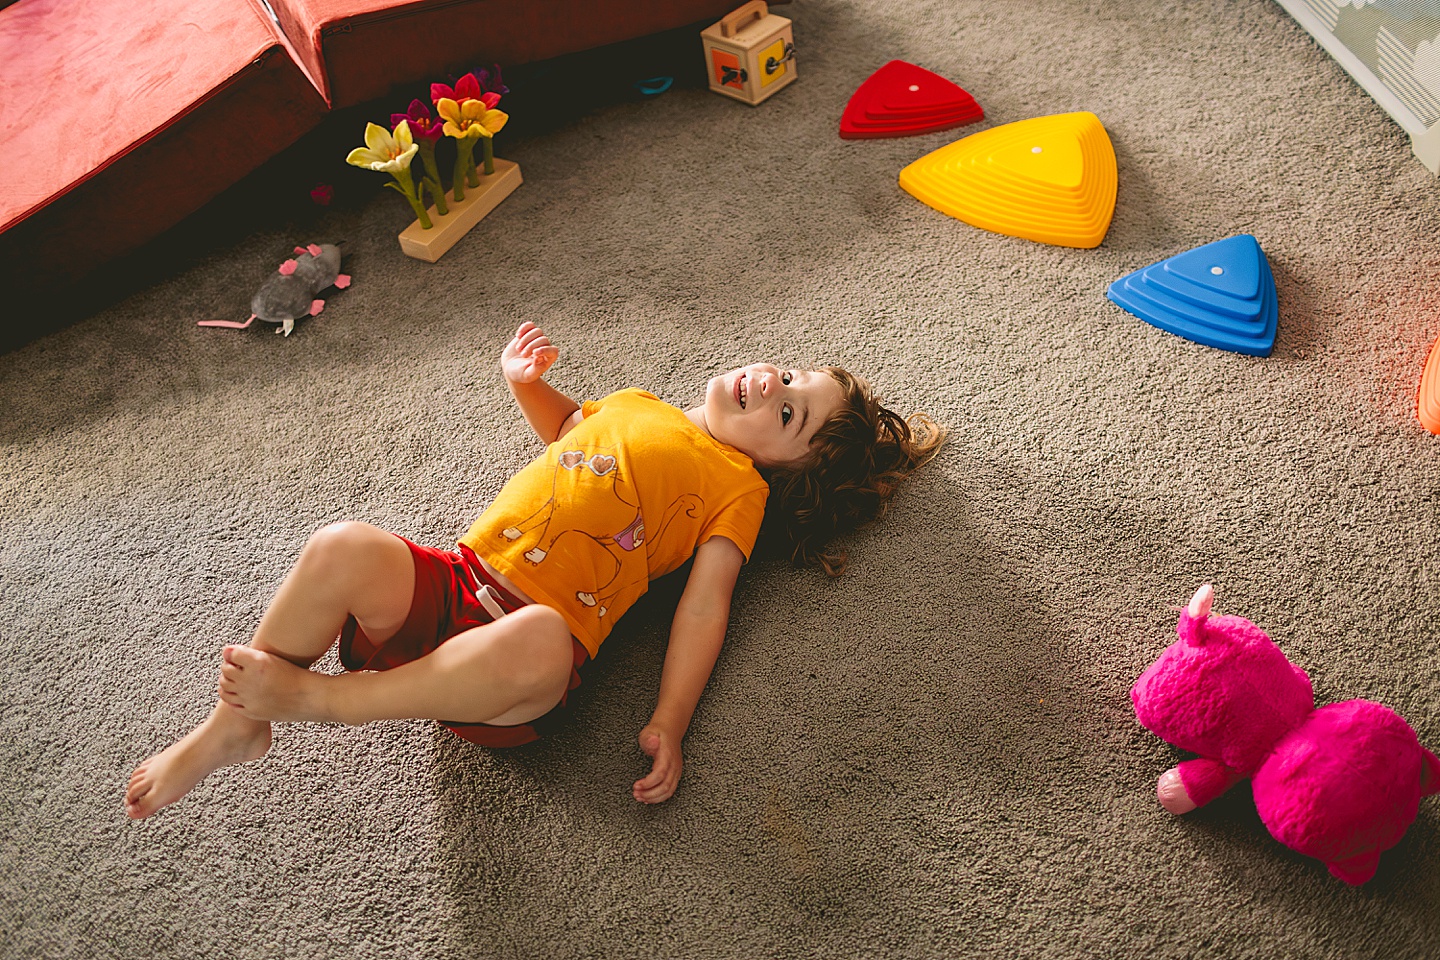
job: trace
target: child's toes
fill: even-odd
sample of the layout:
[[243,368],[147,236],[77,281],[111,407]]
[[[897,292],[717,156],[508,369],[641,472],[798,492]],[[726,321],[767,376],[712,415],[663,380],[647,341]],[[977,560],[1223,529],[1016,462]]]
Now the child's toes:
[[133,798],[127,798],[125,805],[127,815],[133,819],[143,819],[154,811],[146,802],[150,796],[150,791],[148,791]]
[[238,670],[242,670],[258,666],[268,658],[268,654],[248,646],[227,646],[225,650],[225,658],[228,664]]
[[125,794],[125,805],[130,806],[136,805],[150,789],[149,779],[140,777],[138,770],[136,775],[132,777]]

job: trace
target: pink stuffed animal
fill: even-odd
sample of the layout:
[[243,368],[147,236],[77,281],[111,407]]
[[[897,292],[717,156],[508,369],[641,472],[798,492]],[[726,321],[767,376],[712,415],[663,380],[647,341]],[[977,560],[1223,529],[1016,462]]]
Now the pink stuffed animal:
[[1421,796],[1440,792],[1440,760],[1420,744],[1413,729],[1393,711],[1376,703],[1356,699],[1315,709],[1308,674],[1291,663],[1265,633],[1248,620],[1235,616],[1209,616],[1214,591],[1208,583],[1200,588],[1177,622],[1178,639],[1140,677],[1130,692],[1137,716],[1144,727],[1177,747],[1200,754],[1161,775],[1157,789],[1158,800],[1170,812],[1181,815],[1206,804],[1246,777],[1252,778],[1256,810],[1274,837],[1290,848],[1323,861],[1333,875],[1350,884],[1362,884],[1374,875],[1382,852],[1396,844],[1416,817]]

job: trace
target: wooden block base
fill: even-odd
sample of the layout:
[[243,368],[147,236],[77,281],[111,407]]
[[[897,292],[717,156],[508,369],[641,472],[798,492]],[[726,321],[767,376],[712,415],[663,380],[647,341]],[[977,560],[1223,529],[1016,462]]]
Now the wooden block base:
[[423,229],[417,220],[399,234],[399,244],[406,255],[429,262],[436,262],[475,225],[523,182],[518,164],[495,157],[493,175],[481,174],[479,187],[466,186],[464,200],[457,202],[447,196],[448,213],[440,217],[433,206],[427,210],[433,225],[431,229]]

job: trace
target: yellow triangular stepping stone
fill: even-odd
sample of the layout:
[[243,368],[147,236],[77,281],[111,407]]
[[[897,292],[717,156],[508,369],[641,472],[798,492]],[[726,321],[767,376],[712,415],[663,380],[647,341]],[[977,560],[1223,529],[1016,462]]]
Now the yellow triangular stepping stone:
[[949,215],[986,230],[1060,246],[1091,248],[1100,245],[1112,220],[1117,189],[1117,167],[1113,147],[1099,119],[1091,112],[1076,112],[1016,122],[968,136],[926,155],[903,169],[899,177],[900,186],[921,201]]

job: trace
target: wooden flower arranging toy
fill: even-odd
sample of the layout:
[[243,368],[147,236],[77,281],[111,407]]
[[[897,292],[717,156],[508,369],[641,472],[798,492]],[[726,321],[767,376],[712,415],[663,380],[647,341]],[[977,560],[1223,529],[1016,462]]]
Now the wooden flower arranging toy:
[[[490,70],[464,75],[453,89],[446,84],[431,84],[431,96],[438,118],[419,99],[412,101],[408,113],[391,115],[391,132],[371,122],[365,131],[366,146],[352,151],[346,159],[350,164],[391,174],[395,181],[385,185],[404,196],[417,214],[417,220],[398,236],[402,251],[410,256],[434,263],[523,181],[517,164],[493,157],[492,137],[504,127],[509,115],[497,109],[502,93],[509,91],[502,85],[498,66]],[[443,137],[454,141],[456,150],[451,192],[445,193],[434,151]],[[422,159],[423,173],[418,182],[410,169],[417,154]],[[477,167],[473,149],[482,145],[483,172]],[[432,204],[424,203],[427,192]]]
[[901,187],[930,206],[982,229],[1059,246],[1094,248],[1102,242],[1113,216],[1117,187],[1117,166],[1113,147],[1099,119],[1091,112],[1077,112],[1020,121],[977,133],[935,151],[903,168],[898,179]]
[[901,60],[892,60],[873,73],[853,94],[841,117],[839,135],[845,139],[863,139],[907,136],[949,129],[982,120],[985,112],[969,93],[951,81],[919,66]]

